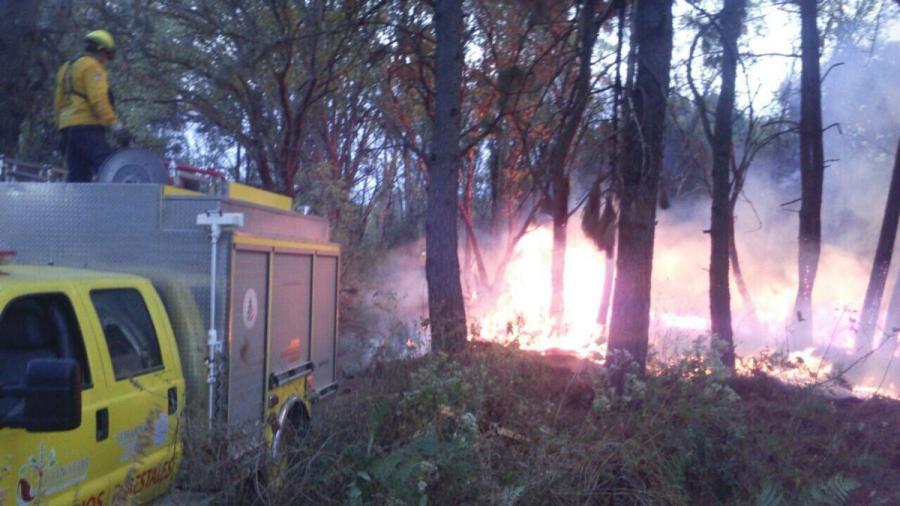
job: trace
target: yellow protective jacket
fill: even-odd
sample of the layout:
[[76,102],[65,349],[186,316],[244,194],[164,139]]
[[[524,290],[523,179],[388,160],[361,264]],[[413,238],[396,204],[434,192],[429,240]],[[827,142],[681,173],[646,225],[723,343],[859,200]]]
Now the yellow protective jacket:
[[54,108],[59,129],[80,125],[113,126],[118,120],[109,98],[108,76],[105,69],[99,61],[90,55],[83,55],[73,62],[68,62],[62,65],[57,74]]

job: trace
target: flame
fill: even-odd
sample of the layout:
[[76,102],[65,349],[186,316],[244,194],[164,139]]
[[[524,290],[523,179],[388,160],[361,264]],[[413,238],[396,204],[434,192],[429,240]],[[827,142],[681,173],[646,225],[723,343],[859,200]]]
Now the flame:
[[597,322],[605,273],[605,256],[585,239],[569,242],[566,255],[565,288],[565,320],[557,326],[550,316],[551,281],[548,267],[551,263],[552,249],[552,230],[542,227],[531,230],[516,245],[513,258],[508,267],[501,291],[493,301],[489,296],[484,303],[475,292],[470,295],[470,306],[473,318],[478,323],[478,338],[507,344],[515,342],[522,349],[541,351],[560,349],[584,356],[600,350],[603,329]]
[[[515,345],[523,349],[537,351],[562,350],[584,357],[601,357],[605,354],[606,330],[597,320],[604,282],[606,258],[577,227],[570,227],[567,241],[565,283],[565,319],[557,326],[550,316],[552,230],[548,227],[535,227],[520,240],[497,293],[489,294],[470,289],[468,295],[468,311],[474,327],[470,338]],[[676,225],[658,228],[654,262],[651,322],[651,343],[658,349],[682,349],[696,337],[709,333],[708,302],[708,239],[694,231],[690,234]],[[829,358],[838,355],[848,356],[873,349],[873,343],[857,344],[854,305],[861,301],[868,275],[864,263],[843,250],[827,246],[823,249],[814,297],[817,303],[813,316],[817,333],[811,346],[788,353],[786,362],[795,365],[773,373],[790,383],[815,383],[836,371]],[[792,339],[799,322],[793,314],[796,281],[795,264],[787,261],[794,252],[778,251],[784,261],[771,261],[772,255],[747,256],[743,261],[745,276],[756,310],[753,318],[732,280],[732,300],[735,343],[739,354],[750,355]],[[878,375],[865,379],[855,392],[897,396],[898,391],[893,381],[879,386]]]

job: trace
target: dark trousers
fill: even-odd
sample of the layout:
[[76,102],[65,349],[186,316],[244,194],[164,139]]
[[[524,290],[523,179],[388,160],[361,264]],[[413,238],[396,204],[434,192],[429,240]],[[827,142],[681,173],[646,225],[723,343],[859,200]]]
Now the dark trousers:
[[104,127],[96,125],[80,125],[62,129],[61,133],[63,138],[64,152],[68,173],[66,182],[91,182],[101,165],[113,151],[106,139]]

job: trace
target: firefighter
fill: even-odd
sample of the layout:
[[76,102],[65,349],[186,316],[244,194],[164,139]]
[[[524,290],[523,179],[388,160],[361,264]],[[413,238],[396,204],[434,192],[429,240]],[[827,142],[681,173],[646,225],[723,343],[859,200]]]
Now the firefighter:
[[91,182],[100,166],[113,151],[106,138],[107,129],[111,129],[115,140],[121,145],[127,145],[131,138],[130,134],[119,120],[113,105],[113,96],[109,89],[107,74],[104,65],[115,57],[115,42],[110,33],[104,30],[97,30],[89,33],[84,37],[85,51],[83,55],[62,65],[57,74],[54,108],[58,127],[62,136],[62,144],[68,172],[67,182]]

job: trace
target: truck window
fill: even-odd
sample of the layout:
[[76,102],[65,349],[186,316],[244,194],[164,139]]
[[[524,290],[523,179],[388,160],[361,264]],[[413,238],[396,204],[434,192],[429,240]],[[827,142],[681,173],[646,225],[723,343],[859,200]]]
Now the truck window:
[[[72,306],[67,296],[58,293],[29,295],[17,298],[7,304],[0,316],[0,384],[23,384],[28,364],[32,359],[73,358],[79,363],[82,374],[82,389],[91,388],[91,376],[87,361],[83,340]],[[0,418],[17,415],[24,405],[23,398],[0,398]]]
[[116,381],[130,378],[161,369],[163,365],[157,335],[145,303],[139,291],[135,289],[92,290],[91,297],[104,333],[112,363]]

